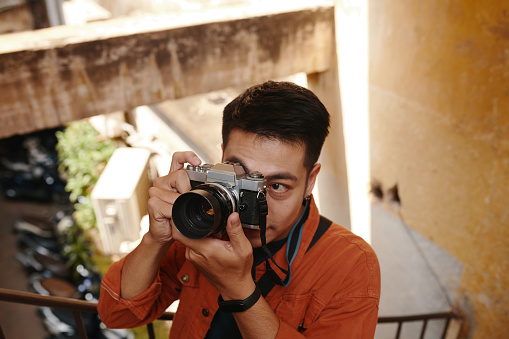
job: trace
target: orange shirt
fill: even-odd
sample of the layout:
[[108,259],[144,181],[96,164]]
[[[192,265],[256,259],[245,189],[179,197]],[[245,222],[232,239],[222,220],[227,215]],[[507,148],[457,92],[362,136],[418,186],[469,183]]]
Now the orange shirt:
[[[292,276],[290,284],[286,287],[276,285],[265,298],[267,302],[279,317],[280,325],[277,337],[293,339],[306,336],[325,338],[373,338],[377,322],[380,291],[380,272],[378,260],[372,248],[361,238],[337,224],[333,224],[313,247],[305,253],[318,225],[319,214],[314,201],[303,229],[300,247],[292,264]],[[214,315],[218,308],[217,299],[219,293],[191,263],[185,260],[185,247],[176,242],[165,255],[158,274],[152,285],[143,293],[129,300],[120,299],[120,280],[124,259],[113,264],[103,279],[98,308],[102,320],[109,328],[125,328],[141,326],[158,318],[174,300],[180,299],[179,307],[175,315],[169,338],[204,338],[209,328]],[[286,244],[274,257],[277,263],[286,269]],[[261,264],[256,269],[257,281],[265,272],[265,265]]]

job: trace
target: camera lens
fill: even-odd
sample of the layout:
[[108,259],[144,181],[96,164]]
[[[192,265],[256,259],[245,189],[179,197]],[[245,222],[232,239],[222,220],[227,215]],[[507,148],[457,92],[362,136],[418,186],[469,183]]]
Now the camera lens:
[[208,200],[198,194],[197,196],[190,198],[194,201],[190,201],[188,205],[188,211],[186,214],[190,216],[192,223],[196,225],[200,228],[206,228],[214,224],[214,217],[215,213],[212,205]]
[[204,184],[180,196],[174,203],[172,214],[173,222],[180,233],[189,238],[198,239],[205,237],[213,233],[218,232],[225,228],[228,216],[233,212],[234,202],[231,195],[226,188],[220,185]]

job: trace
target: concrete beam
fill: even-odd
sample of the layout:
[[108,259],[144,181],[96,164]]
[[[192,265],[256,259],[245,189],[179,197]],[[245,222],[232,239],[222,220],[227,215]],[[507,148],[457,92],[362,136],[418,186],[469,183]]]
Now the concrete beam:
[[321,6],[278,13],[235,14],[223,10],[202,16],[167,15],[118,19],[78,26],[63,26],[23,33],[0,36],[0,138],[61,125],[67,122],[105,113],[129,110],[138,106],[234,86],[242,86],[299,72],[312,73],[327,71],[333,61],[334,11],[333,6]]

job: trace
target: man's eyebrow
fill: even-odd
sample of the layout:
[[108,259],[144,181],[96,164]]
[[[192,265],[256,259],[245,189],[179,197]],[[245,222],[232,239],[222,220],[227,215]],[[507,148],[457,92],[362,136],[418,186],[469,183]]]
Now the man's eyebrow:
[[265,179],[270,180],[286,180],[297,181],[297,177],[294,175],[290,173],[276,173],[276,174],[265,176]]
[[[289,180],[296,181],[298,180],[296,176],[292,174],[287,172],[282,172],[284,173],[277,173],[270,175],[264,175],[266,180],[278,180],[276,179],[283,180]],[[225,160],[226,161],[232,162],[234,163],[238,163],[243,167],[247,174],[248,173],[252,172],[251,170],[244,165],[241,160],[235,157],[231,157]]]

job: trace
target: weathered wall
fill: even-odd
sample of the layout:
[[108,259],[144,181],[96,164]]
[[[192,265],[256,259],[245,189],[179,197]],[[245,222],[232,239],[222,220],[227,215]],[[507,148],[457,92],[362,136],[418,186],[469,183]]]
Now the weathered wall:
[[81,25],[61,26],[48,29],[0,36],[0,138],[56,126],[75,120],[117,111],[126,111],[141,105],[155,104],[163,101],[231,87],[243,87],[269,79],[275,79],[302,72],[308,74],[309,83],[324,100],[333,118],[332,134],[325,146],[322,158],[324,180],[320,180],[320,193],[323,197],[322,213],[348,227],[349,223],[346,176],[341,119],[338,91],[334,31],[334,9],[330,1],[274,3],[269,6],[239,6],[251,1],[234,1],[238,6],[216,10],[128,17]]
[[34,19],[30,10],[29,6],[25,5],[21,5],[12,7],[2,8],[0,6],[0,34],[10,33],[15,32],[25,31],[34,29]]
[[482,1],[457,0],[449,2],[434,0],[424,1],[372,0],[369,4],[371,170],[372,178],[380,181],[385,190],[397,184],[401,204],[400,217],[405,223],[433,241],[462,262],[464,268],[456,303],[469,312],[472,320],[471,338],[503,338],[509,330],[509,199],[509,2],[496,0]]
[[14,0],[0,0],[0,34],[27,31],[49,27],[51,26],[45,1],[36,1]]
[[326,71],[330,66],[332,53],[331,49],[334,30],[334,11],[331,5],[290,10],[280,13],[270,10],[254,12],[252,17],[241,11],[226,11],[138,17],[118,19],[78,26],[63,26],[31,32],[0,35],[0,137],[57,126],[70,121],[112,112],[128,110],[138,106],[234,86],[241,86],[300,72],[310,73]]

